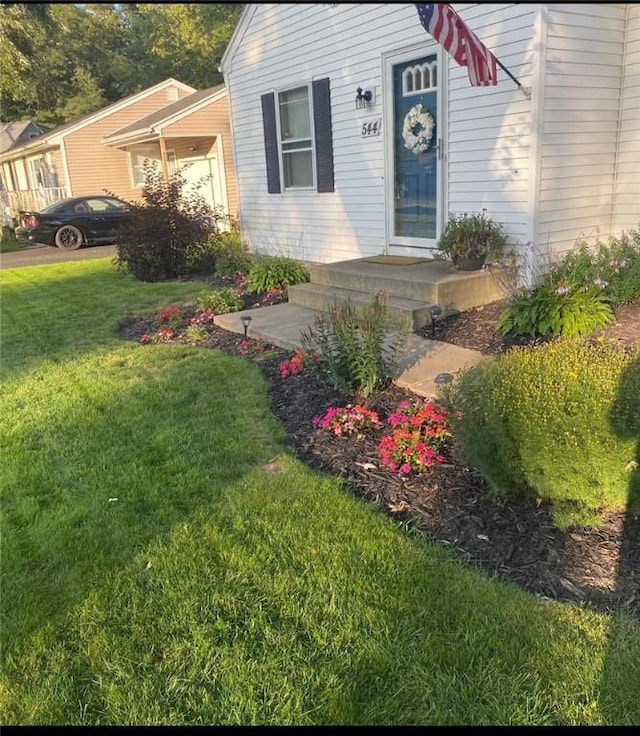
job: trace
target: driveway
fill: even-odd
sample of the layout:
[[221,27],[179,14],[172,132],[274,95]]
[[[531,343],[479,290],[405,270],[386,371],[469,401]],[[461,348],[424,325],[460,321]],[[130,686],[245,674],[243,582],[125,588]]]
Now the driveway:
[[67,251],[54,247],[39,244],[27,245],[23,250],[0,254],[0,269],[6,269],[38,265],[85,260],[95,258],[112,258],[115,254],[115,245],[108,245],[86,246],[74,251]]

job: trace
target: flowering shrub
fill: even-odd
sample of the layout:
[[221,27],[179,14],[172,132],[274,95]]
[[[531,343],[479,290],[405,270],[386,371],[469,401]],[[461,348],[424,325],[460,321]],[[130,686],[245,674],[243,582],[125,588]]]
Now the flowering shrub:
[[156,333],[155,337],[157,342],[162,342],[169,341],[175,338],[176,334],[174,330],[170,328],[159,328]]
[[640,296],[640,228],[610,239],[608,244],[598,242],[591,247],[581,238],[576,241],[574,248],[557,260],[550,256],[546,271],[533,290],[520,290],[501,316],[498,328],[503,334],[541,336],[574,336],[588,334],[602,328],[614,319],[614,308],[632,302]]
[[268,290],[260,301],[259,306],[268,306],[284,302],[287,298],[287,292],[285,287],[275,287]]
[[176,306],[168,306],[165,310],[158,314],[158,320],[163,323],[168,323],[173,325],[177,325],[181,323],[184,319],[184,315],[183,310]]
[[388,416],[387,421],[394,429],[390,435],[386,435],[381,439],[378,449],[383,466],[402,476],[425,471],[440,462],[444,462],[445,458],[440,452],[443,443],[450,435],[446,409],[429,400],[412,402],[404,401],[399,404],[395,413]]
[[271,348],[268,344],[262,341],[253,339],[251,340],[242,338],[238,343],[238,353],[244,357],[250,357],[264,354]]
[[280,374],[283,379],[289,376],[299,374],[313,362],[315,362],[313,357],[300,349],[297,349],[293,358],[284,361],[280,363],[279,368]]
[[189,325],[191,326],[202,327],[211,324],[214,320],[215,314],[212,310],[208,309],[197,313],[189,319]]
[[377,413],[359,404],[353,405],[350,404],[344,407],[330,407],[323,417],[317,417],[313,419],[313,424],[314,428],[326,431],[338,436],[346,435],[349,436],[355,435],[359,437],[363,436],[363,430],[381,424]]

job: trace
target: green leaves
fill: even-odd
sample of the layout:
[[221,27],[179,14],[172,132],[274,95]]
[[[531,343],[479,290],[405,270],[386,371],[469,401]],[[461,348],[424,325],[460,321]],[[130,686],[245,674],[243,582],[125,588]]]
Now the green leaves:
[[249,270],[247,282],[247,292],[252,293],[266,292],[276,289],[286,289],[287,286],[309,281],[309,274],[306,268],[300,263],[292,259],[285,257],[262,256],[256,260]]
[[35,118],[40,123],[56,126],[173,76],[199,90],[223,82],[217,67],[241,12],[242,4],[128,4],[18,3],[0,6],[0,97],[2,120]]
[[300,334],[304,351],[319,355],[319,367],[336,389],[345,393],[355,391],[367,399],[376,389],[386,386],[392,379],[400,357],[406,347],[411,327],[408,322],[393,319],[381,294],[374,294],[370,302],[361,308],[356,307],[350,300],[341,305],[333,304],[326,313],[317,313],[312,327]]

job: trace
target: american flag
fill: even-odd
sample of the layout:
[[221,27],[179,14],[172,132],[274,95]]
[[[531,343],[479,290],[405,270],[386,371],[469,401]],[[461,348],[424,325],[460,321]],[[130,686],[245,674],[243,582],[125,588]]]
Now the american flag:
[[497,62],[496,58],[468,27],[449,4],[443,3],[434,4],[416,4],[420,21],[425,29],[454,59],[459,65],[467,67],[470,82],[472,86],[485,86],[497,84]]

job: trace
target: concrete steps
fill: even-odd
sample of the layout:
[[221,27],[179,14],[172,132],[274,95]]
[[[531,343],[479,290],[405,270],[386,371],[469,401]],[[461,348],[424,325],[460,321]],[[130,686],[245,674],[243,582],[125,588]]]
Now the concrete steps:
[[[359,290],[329,286],[312,282],[288,287],[288,299],[290,303],[318,311],[326,311],[329,305],[345,303],[349,300],[355,306],[364,306],[370,302],[372,293]],[[412,330],[417,329],[430,321],[429,310],[430,304],[398,296],[391,296],[386,299],[387,308],[393,316],[399,319],[407,317],[411,320]]]
[[504,293],[499,284],[499,274],[486,270],[467,272],[457,270],[450,262],[427,259],[407,259],[406,265],[391,265],[379,262],[376,257],[324,264],[311,264],[309,268],[311,282],[289,287],[288,298],[290,303],[320,311],[326,311],[330,305],[350,300],[355,304],[367,303],[375,292],[383,292],[386,296],[388,306],[395,315],[409,317],[414,330],[430,322],[429,308],[436,303],[441,307],[445,316],[489,303],[503,297]]

